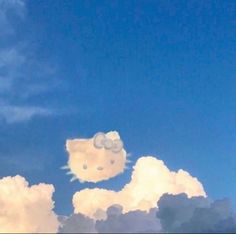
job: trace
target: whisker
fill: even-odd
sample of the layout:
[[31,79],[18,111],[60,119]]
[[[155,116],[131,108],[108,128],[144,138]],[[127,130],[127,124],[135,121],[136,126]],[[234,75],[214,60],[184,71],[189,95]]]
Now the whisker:
[[68,175],[73,175],[73,172],[71,171],[69,171],[65,174]]
[[73,176],[70,181],[71,182],[75,181],[76,179],[77,181],[77,177],[75,176]]
[[62,166],[60,169],[65,170],[69,169],[69,166],[67,165]]

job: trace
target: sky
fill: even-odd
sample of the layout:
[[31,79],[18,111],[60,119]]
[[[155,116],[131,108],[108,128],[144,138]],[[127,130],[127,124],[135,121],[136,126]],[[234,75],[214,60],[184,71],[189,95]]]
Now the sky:
[[[85,188],[103,188],[118,191],[131,180],[132,168],[141,156],[152,156],[164,161],[171,171],[182,169],[187,171],[201,182],[207,195],[213,199],[228,197],[236,208],[236,190],[234,180],[236,173],[236,124],[236,91],[236,49],[235,38],[236,6],[235,1],[131,1],[74,1],[51,0],[45,1],[8,1],[0,0],[0,130],[1,134],[0,143],[0,177],[20,175],[26,178],[31,185],[43,182],[54,185],[56,191],[53,195],[56,214],[69,215],[73,212],[72,195]],[[108,132],[114,130],[119,132],[132,162],[126,172],[107,180],[96,183],[69,182],[70,179],[60,167],[67,164],[66,140],[77,138],[92,138],[96,132]]]

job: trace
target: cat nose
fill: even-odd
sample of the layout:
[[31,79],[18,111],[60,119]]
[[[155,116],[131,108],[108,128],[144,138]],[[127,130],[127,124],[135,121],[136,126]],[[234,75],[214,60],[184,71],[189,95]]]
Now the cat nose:
[[103,171],[103,167],[97,167],[97,170],[101,171],[102,169]]

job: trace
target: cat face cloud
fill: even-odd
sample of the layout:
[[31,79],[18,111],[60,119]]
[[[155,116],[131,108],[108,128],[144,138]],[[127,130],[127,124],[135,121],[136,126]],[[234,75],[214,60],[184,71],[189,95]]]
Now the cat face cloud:
[[118,132],[112,131],[107,133],[99,133],[95,134],[93,138],[87,139],[79,139],[67,140],[66,144],[66,148],[69,154],[68,163],[64,168],[69,170],[68,174],[72,175],[71,181],[78,179],[82,182],[93,182],[95,183],[100,181],[109,179],[121,173],[125,170],[126,160],[127,155],[125,150],[123,146],[123,143],[119,136]]

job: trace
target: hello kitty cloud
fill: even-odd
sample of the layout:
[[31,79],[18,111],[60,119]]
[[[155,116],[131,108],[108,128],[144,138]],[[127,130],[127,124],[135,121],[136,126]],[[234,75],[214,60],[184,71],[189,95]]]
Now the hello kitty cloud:
[[68,170],[67,174],[73,175],[71,181],[78,179],[81,182],[93,182],[95,183],[100,181],[109,179],[123,172],[125,168],[127,162],[127,154],[123,146],[123,143],[117,131],[112,131],[107,133],[99,133],[95,134],[93,138],[87,139],[79,139],[67,140],[66,144],[66,148],[69,154],[68,164],[62,168]]

